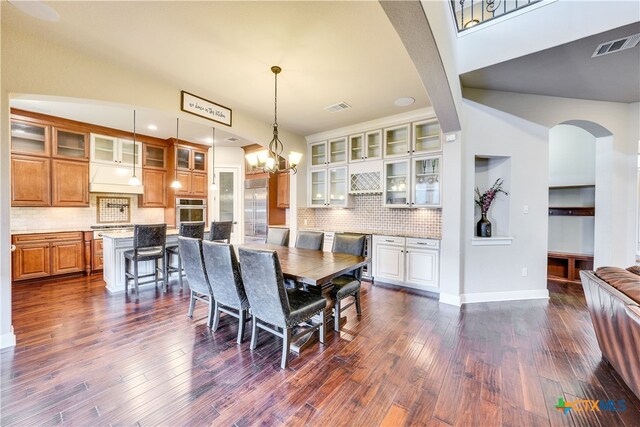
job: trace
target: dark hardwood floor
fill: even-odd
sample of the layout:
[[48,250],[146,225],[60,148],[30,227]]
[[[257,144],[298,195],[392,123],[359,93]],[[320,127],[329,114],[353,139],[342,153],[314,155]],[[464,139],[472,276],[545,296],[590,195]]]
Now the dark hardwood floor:
[[[222,325],[215,335],[206,326],[206,307],[198,305],[193,319],[187,318],[188,294],[174,285],[167,295],[149,288],[141,291],[139,304],[120,295],[109,296],[100,277],[13,286],[13,319],[18,346],[1,352],[1,425],[204,425],[421,426],[521,426],[556,425],[631,426],[640,424],[640,403],[622,383],[621,379],[601,357],[580,287],[550,284],[551,300],[467,305],[461,309],[437,303],[435,299],[386,288],[363,284],[363,316],[358,320],[353,307],[347,310],[348,321],[339,335],[331,332],[326,345],[316,344],[291,360],[288,370],[279,370],[280,340],[267,333],[261,334],[257,350],[251,353],[248,341],[236,346],[237,322]],[[625,400],[628,408],[625,412],[560,412],[554,408],[559,399]]]

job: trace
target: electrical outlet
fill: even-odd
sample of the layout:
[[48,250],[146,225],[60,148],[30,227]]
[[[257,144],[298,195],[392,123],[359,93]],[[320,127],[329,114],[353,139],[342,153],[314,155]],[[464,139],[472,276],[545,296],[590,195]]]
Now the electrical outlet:
[[308,221],[306,218],[304,221],[304,222],[305,227],[308,223]]
[[523,209],[523,213],[526,214],[530,213],[529,212],[529,207],[528,205],[524,205]]
[[525,277],[528,275],[528,271],[527,267],[523,267],[522,270],[522,276]]

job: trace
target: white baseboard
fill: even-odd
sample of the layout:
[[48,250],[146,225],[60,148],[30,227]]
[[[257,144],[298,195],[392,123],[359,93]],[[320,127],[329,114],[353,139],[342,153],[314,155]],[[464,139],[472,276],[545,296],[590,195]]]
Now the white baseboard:
[[13,332],[13,328],[12,326],[11,331],[11,332],[1,335],[0,336],[0,349],[12,347],[16,345],[16,338],[14,333]]
[[[549,293],[547,289],[540,289],[538,290],[508,291],[504,292],[495,292],[477,293],[461,294],[460,299],[462,304],[488,302],[511,301],[519,300],[538,299],[549,299]],[[441,293],[441,302],[444,302]]]
[[440,293],[439,300],[439,302],[459,307],[462,305],[461,296],[459,295]]

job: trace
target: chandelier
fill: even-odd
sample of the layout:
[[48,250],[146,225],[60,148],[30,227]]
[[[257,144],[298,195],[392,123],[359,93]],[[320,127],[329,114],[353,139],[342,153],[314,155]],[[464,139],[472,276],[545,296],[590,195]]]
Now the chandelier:
[[302,153],[292,152],[288,153],[288,165],[282,165],[280,161],[284,148],[283,144],[279,139],[278,134],[277,111],[277,76],[283,70],[278,66],[272,66],[271,70],[274,74],[275,86],[274,95],[274,111],[273,136],[269,144],[267,149],[254,153],[250,153],[245,156],[247,161],[251,167],[268,173],[278,173],[291,171],[295,174],[297,170],[296,168],[302,157]]

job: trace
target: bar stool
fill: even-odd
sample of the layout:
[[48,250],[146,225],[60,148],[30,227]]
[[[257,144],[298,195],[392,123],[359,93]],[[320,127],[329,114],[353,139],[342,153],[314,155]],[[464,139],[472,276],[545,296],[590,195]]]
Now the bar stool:
[[230,239],[233,225],[233,221],[222,221],[220,222],[212,222],[210,227],[209,240],[212,241],[218,241],[223,242],[230,243]]
[[[181,289],[183,285],[182,278],[183,274],[183,270],[181,258],[179,250],[179,245],[166,246],[166,256],[167,274],[169,275],[174,272],[178,272],[179,276],[179,282]],[[204,236],[205,222],[184,222],[180,224],[179,235],[181,237],[185,237],[194,238],[202,240]],[[177,266],[170,265],[172,256],[176,256],[178,261]]]
[[[158,273],[162,272],[162,280],[164,284],[165,292],[167,287],[167,277],[165,255],[166,233],[167,224],[154,224],[152,225],[134,225],[133,249],[124,252],[125,264],[124,268],[125,278],[125,295],[128,294],[128,290],[129,280],[133,279],[137,298],[139,295],[139,284],[152,283],[151,280],[146,282],[140,283],[138,279],[153,276],[156,288],[158,281]],[[154,261],[154,273],[139,275],[139,261]],[[158,267],[157,262],[160,258],[163,261],[162,268]],[[133,272],[130,271],[131,263],[133,263]]]

